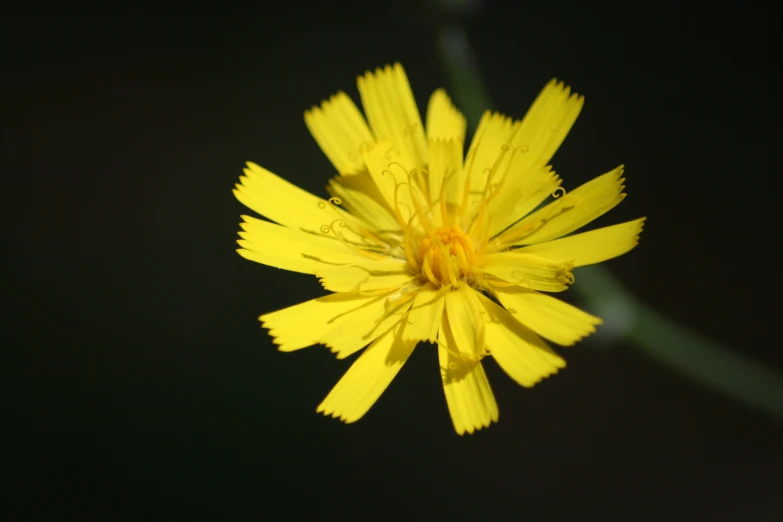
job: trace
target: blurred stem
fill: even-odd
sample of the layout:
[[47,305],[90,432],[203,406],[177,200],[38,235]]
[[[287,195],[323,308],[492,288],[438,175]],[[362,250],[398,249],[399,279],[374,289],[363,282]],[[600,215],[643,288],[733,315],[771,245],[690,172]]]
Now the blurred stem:
[[469,132],[473,132],[484,111],[489,110],[494,110],[490,96],[479,70],[477,58],[464,33],[460,27],[454,25],[446,27],[439,31],[437,36],[438,40],[437,50],[439,59],[443,67],[451,92],[467,119]]
[[[604,266],[594,265],[578,269],[576,276],[578,282],[573,288],[586,303],[587,307],[604,318],[605,323],[600,330],[604,339],[624,338],[629,344],[643,353],[709,388],[766,414],[783,419],[783,373],[749,358],[729,347],[708,339],[685,326],[677,323],[639,300]],[[439,27],[437,35],[437,50],[444,72],[457,105],[461,107],[467,117],[470,129],[474,130],[484,110],[494,108],[478,68],[478,61],[461,26],[455,23]]]

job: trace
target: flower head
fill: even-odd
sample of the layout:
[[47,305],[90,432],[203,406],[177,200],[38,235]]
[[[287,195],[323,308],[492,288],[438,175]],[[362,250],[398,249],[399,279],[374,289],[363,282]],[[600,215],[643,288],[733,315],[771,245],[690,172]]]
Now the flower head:
[[322,200],[251,162],[233,191],[239,201],[271,221],[243,216],[239,253],[245,258],[282,269],[316,275],[330,294],[259,317],[283,352],[320,344],[326,345],[341,359],[365,349],[317,409],[351,423],[362,417],[382,394],[419,342],[437,344],[442,382],[453,424],[458,434],[470,433],[498,420],[498,408],[481,362],[490,355],[508,375],[522,386],[531,387],[566,364],[541,338],[566,347],[593,332],[601,320],[551,296],[574,283],[573,268],[596,263],[624,254],[637,244],[644,218],[569,236],[618,204],[624,198],[621,166],[567,193],[548,164],[582,109],[583,99],[555,79],[546,85],[521,122],[487,112],[481,120],[466,155],[462,154],[467,123],[442,89],[435,92],[430,99],[424,127],[403,69],[398,63],[357,78],[366,120],[346,94],[341,92],[305,113],[305,122],[320,147],[338,171],[327,187],[332,198]]

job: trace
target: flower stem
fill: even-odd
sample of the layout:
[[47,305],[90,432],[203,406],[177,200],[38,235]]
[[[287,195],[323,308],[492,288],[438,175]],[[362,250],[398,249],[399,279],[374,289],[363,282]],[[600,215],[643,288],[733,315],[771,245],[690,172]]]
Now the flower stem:
[[[606,342],[624,338],[630,346],[714,391],[754,409],[783,420],[783,373],[759,362],[727,346],[709,339],[667,317],[637,298],[604,266],[594,265],[578,269],[574,288],[590,310],[600,315],[605,321],[599,338]],[[470,129],[474,130],[484,110],[494,108],[479,70],[478,61],[462,27],[456,22],[438,28],[436,38],[438,56],[456,103],[465,113]]]

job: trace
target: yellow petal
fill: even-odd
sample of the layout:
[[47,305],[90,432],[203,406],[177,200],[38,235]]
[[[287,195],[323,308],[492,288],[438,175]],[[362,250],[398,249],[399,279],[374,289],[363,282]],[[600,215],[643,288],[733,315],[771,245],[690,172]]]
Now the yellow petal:
[[287,352],[311,346],[320,342],[323,337],[343,320],[361,313],[363,309],[371,305],[381,298],[363,296],[355,294],[339,293],[328,295],[263,315],[259,318],[263,327],[269,330],[280,350]]
[[452,139],[460,143],[464,143],[466,128],[466,121],[463,115],[456,108],[449,97],[443,89],[438,89],[432,95],[429,101],[426,118],[426,132],[428,140],[439,139],[447,140]]
[[393,66],[387,66],[382,70],[377,68],[375,73],[368,72],[363,76],[358,77],[357,83],[366,115],[377,141],[388,140],[398,149],[402,158],[416,167],[423,168],[427,163],[427,145],[421,120],[406,74],[401,65],[398,63]]
[[467,285],[462,285],[458,289],[450,291],[445,294],[445,316],[454,342],[449,345],[465,358],[479,358],[483,345],[483,322],[480,315],[481,307],[478,301],[476,292]]
[[[482,116],[470,145],[465,161],[465,167],[471,178],[480,178],[487,169],[492,169],[504,148],[509,148],[511,139],[518,130],[519,124],[514,122],[509,118],[501,114],[486,111]],[[482,185],[478,179],[475,186]],[[501,181],[499,177],[496,181]]]
[[341,226],[340,230],[347,240],[362,243],[366,242],[365,238],[356,232],[366,227],[358,218],[347,213],[338,207],[305,191],[252,162],[248,162],[240,181],[233,192],[239,201],[249,208],[282,225],[320,235],[331,235],[330,231],[325,234],[322,229],[337,220],[341,221],[347,226]]
[[[466,215],[472,216],[475,212],[488,189],[487,182],[492,187],[498,187],[508,176],[519,177],[521,172],[515,171],[512,176],[509,169],[514,152],[510,145],[510,141],[520,125],[503,115],[487,111],[483,114],[470,145],[465,160],[465,174],[469,180],[471,196]],[[459,184],[460,194],[462,193],[462,184]]]
[[379,296],[364,296],[346,293],[332,294],[261,316],[262,327],[267,328],[281,351],[293,351],[318,343],[326,345],[340,358],[344,358],[356,352],[396,325],[408,310],[411,300],[399,305],[396,293]]
[[415,277],[406,268],[407,261],[393,258],[376,261],[370,260],[360,265],[336,266],[325,266],[317,269],[315,273],[325,289],[335,292],[376,292],[380,290],[392,291],[412,281]]
[[565,361],[550,349],[537,335],[514,319],[510,314],[486,297],[481,296],[481,301],[487,313],[487,319],[485,339],[487,347],[498,364],[511,378],[524,387],[532,387],[546,377],[555,373],[566,365]]
[[601,324],[602,320],[556,298],[534,291],[521,288],[507,288],[505,289],[495,289],[495,295],[510,314],[526,327],[545,338],[551,341],[564,346],[570,346],[586,336],[595,332],[595,325]]
[[471,434],[475,431],[488,426],[499,418],[499,410],[486,375],[480,362],[469,362],[456,358],[451,354],[444,336],[440,335],[438,353],[444,392],[452,421],[456,432],[460,435],[467,433]]
[[576,267],[598,263],[624,254],[634,248],[638,243],[645,218],[641,218],[636,220],[583,233],[544,243],[528,246],[516,250],[514,252],[534,254],[558,263],[572,263]]
[[339,92],[327,101],[322,102],[321,107],[314,107],[309,111],[305,111],[305,121],[308,128],[324,153],[340,173],[350,173],[364,169],[364,161],[359,149],[363,144],[374,142],[373,137],[363,117],[351,99],[343,92]]
[[549,198],[561,183],[559,176],[548,167],[537,169],[530,169],[525,172],[518,172],[516,165],[520,157],[519,152],[510,157],[511,164],[502,188],[492,200],[489,206],[489,222],[487,226],[488,237],[494,237],[530,213],[544,201]]
[[584,184],[523,219],[501,235],[499,240],[506,245],[515,246],[545,242],[561,237],[578,229],[599,217],[613,208],[624,199],[623,188],[623,167],[621,166]]
[[445,301],[444,295],[445,291],[436,288],[431,284],[419,289],[408,313],[402,339],[414,341],[428,341],[436,344],[442,319]]
[[510,285],[497,283],[493,278],[506,283],[531,289],[552,292],[559,292],[567,289],[567,285],[573,282],[573,277],[570,264],[554,261],[542,256],[523,253],[518,250],[507,252],[499,252],[483,256],[480,262],[479,270],[486,275],[493,276],[486,281],[493,287],[506,287]]
[[[429,189],[430,201],[434,213],[437,217],[436,222],[437,226],[448,223],[448,216],[452,213],[454,208],[461,204],[466,183],[465,173],[463,168],[462,145],[459,141],[453,139],[447,140],[436,139],[430,142]],[[443,192],[446,197],[445,201],[440,200]]]
[[416,346],[416,342],[404,341],[400,336],[398,327],[397,332],[389,331],[374,341],[361,355],[317,408],[318,412],[338,418],[348,424],[360,419],[378,399],[397,374]]
[[351,313],[335,322],[335,327],[319,338],[319,342],[326,345],[334,353],[338,359],[343,359],[358,351],[399,323],[406,314],[412,303],[413,295],[403,288],[391,294],[380,297],[368,302],[364,307]]
[[362,220],[368,224],[374,232],[385,231],[389,233],[397,233],[399,237],[398,244],[401,240],[402,235],[400,226],[369,172],[363,172],[355,174],[338,176],[330,180],[328,189],[331,194],[341,199],[343,206],[355,216],[361,216]]
[[393,212],[396,207],[395,194],[399,192],[396,187],[407,180],[408,164],[398,169],[396,164],[391,164],[398,159],[398,152],[395,147],[390,141],[383,139],[369,146],[363,148],[362,152],[370,175],[378,195],[380,195],[385,206]]
[[524,151],[525,162],[529,167],[540,168],[547,165],[567,135],[577,118],[583,106],[583,97],[571,92],[562,82],[552,79],[544,88],[533,103],[521,122],[519,130],[515,135],[512,144],[516,150]]
[[404,227],[413,217],[415,209],[411,196],[411,187],[416,185],[409,183],[410,165],[405,163],[404,159],[400,157],[394,145],[384,139],[374,145],[363,149],[364,158],[371,176],[379,192],[397,220],[399,227]]
[[285,227],[248,216],[242,216],[244,222],[240,224],[243,231],[238,233],[241,239],[236,242],[243,248],[238,249],[238,253],[247,259],[271,266],[297,272],[313,274],[317,268],[327,265],[344,265],[367,262],[367,258],[338,240]]
[[480,361],[484,349],[483,326],[484,318],[480,315],[481,309],[478,293],[467,287],[446,294],[446,309],[438,336],[438,349],[442,380],[445,394],[454,427],[458,434],[471,433],[498,420],[498,407]]

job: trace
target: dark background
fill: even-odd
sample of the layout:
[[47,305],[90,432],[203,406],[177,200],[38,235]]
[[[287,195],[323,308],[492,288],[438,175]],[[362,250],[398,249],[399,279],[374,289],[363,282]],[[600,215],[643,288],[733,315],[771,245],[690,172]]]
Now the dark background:
[[[475,519],[732,520],[783,520],[782,424],[715,395],[622,344],[608,348],[589,341],[564,351],[569,368],[530,391],[519,388],[491,362],[487,369],[501,410],[501,422],[475,435],[459,437],[453,431],[439,382],[435,350],[422,345],[366,418],[350,426],[315,413],[315,408],[349,366],[318,346],[287,355],[276,352],[256,316],[323,294],[316,279],[250,263],[234,253],[240,213],[249,213],[230,194],[246,160],[252,160],[320,195],[333,170],[305,128],[301,111],[342,88],[358,100],[354,77],[365,70],[398,60],[405,66],[421,109],[433,89],[446,84],[435,51],[433,27],[420,17],[414,24],[415,3],[321,3],[211,9],[175,5],[86,8],[34,5],[4,14],[4,144],[3,200],[9,307],[3,318],[11,376],[3,380],[5,450],[3,493],[66,499],[77,512],[98,498],[115,497],[109,521],[163,513],[161,498],[197,508],[204,518],[345,517],[403,520]],[[586,95],[586,108],[553,163],[571,188],[624,162],[629,197],[600,224],[648,216],[639,248],[607,265],[640,297],[676,319],[757,359],[782,369],[775,294],[780,124],[774,7],[683,8],[661,2],[635,8],[542,8],[538,3],[488,2],[465,23],[498,110],[519,119],[542,86],[555,75]]]

